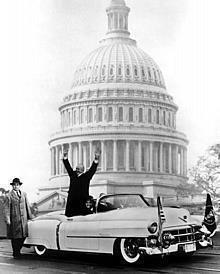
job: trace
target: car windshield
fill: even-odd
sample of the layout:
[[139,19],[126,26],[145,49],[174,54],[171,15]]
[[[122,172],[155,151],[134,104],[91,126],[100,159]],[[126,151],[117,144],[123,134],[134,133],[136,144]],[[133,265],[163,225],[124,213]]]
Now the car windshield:
[[117,195],[113,195],[105,196],[99,200],[97,208],[97,212],[103,212],[117,209],[130,208],[145,208],[149,206],[149,205],[145,199],[140,195],[132,194],[119,194]]

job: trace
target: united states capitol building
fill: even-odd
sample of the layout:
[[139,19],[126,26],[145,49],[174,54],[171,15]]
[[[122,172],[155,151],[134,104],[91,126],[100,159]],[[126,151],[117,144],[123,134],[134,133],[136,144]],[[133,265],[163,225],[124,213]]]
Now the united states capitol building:
[[104,39],[100,41],[99,47],[86,56],[74,73],[73,86],[60,105],[59,109],[61,120],[61,129],[50,137],[49,143],[51,154],[51,176],[48,184],[39,190],[41,197],[46,196],[55,191],[67,191],[69,186],[69,179],[62,162],[62,154],[64,149],[69,151],[69,160],[74,169],[77,163],[83,163],[86,169],[89,168],[97,149],[101,151],[101,160],[97,171],[91,182],[90,193],[96,197],[100,192],[109,193],[140,193],[148,197],[155,197],[159,194],[162,195],[175,194],[175,187],[179,184],[187,181],[187,137],[176,129],[176,115],[178,108],[167,91],[163,75],[159,67],[151,57],[137,46],[136,41],[130,38],[128,27],[128,17],[130,9],[126,5],[125,0],[112,0],[106,10],[107,14],[108,30]]

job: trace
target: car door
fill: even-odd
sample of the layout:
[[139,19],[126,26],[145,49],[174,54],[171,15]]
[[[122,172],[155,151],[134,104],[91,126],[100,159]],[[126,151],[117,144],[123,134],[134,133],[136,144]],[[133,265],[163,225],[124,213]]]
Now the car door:
[[89,214],[91,215],[83,216],[77,216],[69,218],[68,218],[66,222],[62,224],[61,231],[60,230],[61,244],[61,249],[68,250],[74,250],[93,251],[97,251],[99,248],[99,232],[100,222],[97,218],[96,214]]

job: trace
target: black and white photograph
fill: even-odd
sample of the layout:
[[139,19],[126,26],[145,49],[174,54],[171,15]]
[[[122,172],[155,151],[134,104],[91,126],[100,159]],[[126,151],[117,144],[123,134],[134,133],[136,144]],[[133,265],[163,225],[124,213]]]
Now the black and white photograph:
[[1,129],[2,156],[1,161],[0,207],[0,273],[120,273],[220,273],[220,132],[219,89],[220,39],[218,33],[220,22],[219,0],[10,0],[0,3],[1,43]]

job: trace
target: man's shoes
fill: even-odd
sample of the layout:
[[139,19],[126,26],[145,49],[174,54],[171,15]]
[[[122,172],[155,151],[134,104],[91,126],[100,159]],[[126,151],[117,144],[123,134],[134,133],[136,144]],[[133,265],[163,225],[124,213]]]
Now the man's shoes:
[[13,253],[13,258],[16,259],[20,259],[22,255],[21,255],[20,251],[19,253]]

